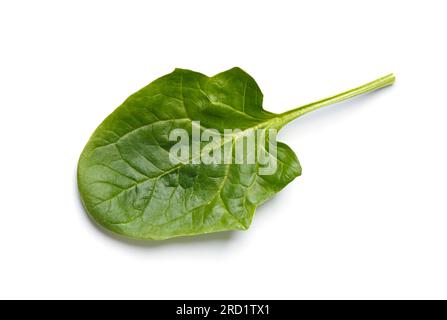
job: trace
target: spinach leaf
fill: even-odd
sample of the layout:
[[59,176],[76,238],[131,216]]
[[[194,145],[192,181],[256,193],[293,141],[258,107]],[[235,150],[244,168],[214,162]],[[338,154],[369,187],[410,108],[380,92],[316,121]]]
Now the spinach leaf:
[[132,95],[100,124],[89,140],[79,159],[78,170],[78,185],[82,201],[87,211],[97,223],[109,230],[131,238],[155,240],[229,230],[246,230],[251,223],[256,207],[263,203],[301,174],[301,167],[295,154],[286,144],[278,143],[275,158],[278,167],[273,174],[263,175],[259,174],[260,162],[257,158],[255,163],[197,163],[192,155],[188,157],[190,161],[174,163],[169,158],[170,150],[177,141],[171,141],[169,136],[173,129],[182,128],[191,134],[195,123],[201,132],[208,128],[216,129],[222,137],[225,129],[238,129],[217,146],[230,142],[230,156],[234,157],[235,142],[251,129],[279,129],[292,120],[315,109],[392,84],[395,76],[389,75],[349,91],[279,114],[268,112],[262,108],[263,95],[253,78],[239,68],[234,68],[211,77],[188,70],[179,69],[156,80]]

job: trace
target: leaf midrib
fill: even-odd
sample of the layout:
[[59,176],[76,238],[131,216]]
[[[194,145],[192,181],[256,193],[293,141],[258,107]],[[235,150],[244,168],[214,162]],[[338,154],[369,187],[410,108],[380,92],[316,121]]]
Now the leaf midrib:
[[[162,177],[193,162],[194,160],[201,159],[203,154],[204,156],[203,149],[200,154],[195,157],[191,157],[188,162],[179,164],[164,172],[157,176],[149,177],[138,182],[129,187],[122,190],[109,199],[102,200],[101,202],[94,204],[94,208],[106,202],[114,199],[121,194],[130,190],[150,180],[154,180],[154,188],[158,180]],[[236,142],[239,138],[244,137],[244,134],[249,130],[254,130],[264,128],[268,129],[278,122],[279,116],[277,116],[266,121],[262,122],[255,126],[247,128],[237,134],[232,134],[231,138],[225,139],[225,134],[224,137],[223,142],[210,149],[207,150],[207,152],[216,150],[222,148],[227,142],[232,141]],[[154,122],[137,128],[125,134],[126,135],[131,133],[144,127],[152,125],[158,122]],[[113,143],[95,148],[96,149],[110,145],[115,144],[117,145],[119,141],[124,135],[117,140]],[[210,129],[201,125],[200,125],[201,129]],[[188,119],[192,122],[193,120],[189,118],[181,118],[184,119]],[[171,119],[171,121],[179,120],[181,119]],[[123,156],[121,157],[127,162]],[[233,144],[232,145],[232,152],[233,150]],[[269,126],[270,123],[272,126]]]

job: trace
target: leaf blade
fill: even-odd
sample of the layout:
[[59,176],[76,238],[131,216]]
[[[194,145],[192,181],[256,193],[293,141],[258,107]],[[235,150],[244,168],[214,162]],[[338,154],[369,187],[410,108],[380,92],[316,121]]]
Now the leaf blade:
[[[257,165],[241,165],[233,164],[223,165],[187,164],[173,165],[165,160],[172,142],[167,139],[167,132],[174,127],[187,128],[194,121],[200,121],[201,129],[216,128],[221,132],[227,128],[238,128],[244,130],[255,128],[268,128],[276,125],[277,115],[262,109],[262,93],[254,80],[240,68],[234,68],[213,77],[208,77],[189,70],[177,69],[172,73],[156,80],[130,97],[99,126],[87,144],[80,158],[78,168],[78,185],[84,205],[94,220],[107,229],[128,237],[140,239],[165,239],[173,237],[230,230],[245,230],[250,226],[256,207],[268,199],[302,173],[296,154],[284,144],[278,144],[279,173],[267,178],[258,175]],[[244,180],[251,181],[251,184],[244,185]]]

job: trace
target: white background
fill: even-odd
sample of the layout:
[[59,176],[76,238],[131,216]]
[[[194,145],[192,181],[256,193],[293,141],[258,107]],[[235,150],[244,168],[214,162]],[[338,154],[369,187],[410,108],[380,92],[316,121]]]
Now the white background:
[[[447,149],[447,100],[446,1],[156,1],[0,1],[0,133],[1,137],[0,228],[0,298],[306,298],[447,298]],[[278,113],[350,88],[394,71],[398,80],[393,87],[324,109],[297,120],[282,131],[280,138],[295,150],[303,166],[303,174],[258,210],[250,230],[159,242],[133,242],[111,237],[95,227],[82,208],[77,194],[76,167],[79,155],[95,127],[129,95],[178,66],[211,75],[237,65],[252,75],[263,90],[265,108]]]

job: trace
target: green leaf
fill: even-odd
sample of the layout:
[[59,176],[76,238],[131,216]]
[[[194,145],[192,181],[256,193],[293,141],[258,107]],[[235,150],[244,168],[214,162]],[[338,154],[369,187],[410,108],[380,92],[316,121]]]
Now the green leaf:
[[176,141],[170,141],[169,134],[173,129],[180,128],[192,133],[193,121],[200,121],[200,131],[207,129],[217,129],[223,138],[220,147],[229,142],[234,153],[235,143],[242,136],[235,133],[228,137],[223,135],[225,129],[239,129],[244,133],[254,129],[279,129],[295,118],[323,106],[391,84],[395,77],[390,75],[339,95],[297,108],[282,114],[275,114],[262,109],[262,93],[253,78],[239,68],[234,68],[211,77],[188,70],[179,69],[156,80],[131,96],[101,123],[91,137],[81,155],[78,166],[78,185],[84,206],[93,219],[102,226],[118,234],[137,239],[159,239],[230,230],[245,230],[250,226],[256,207],[263,203],[301,174],[301,168],[295,153],[284,143],[277,143],[277,170],[271,175],[262,175],[258,172],[261,165],[258,160],[252,164],[213,164],[195,163],[193,154],[189,155],[189,162],[173,164],[169,157],[169,152]]

